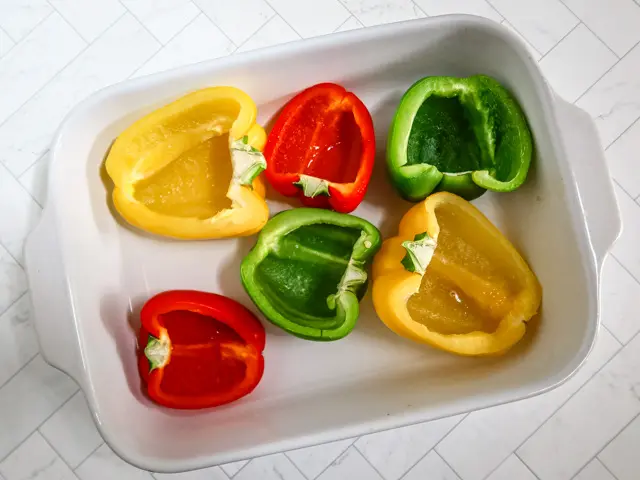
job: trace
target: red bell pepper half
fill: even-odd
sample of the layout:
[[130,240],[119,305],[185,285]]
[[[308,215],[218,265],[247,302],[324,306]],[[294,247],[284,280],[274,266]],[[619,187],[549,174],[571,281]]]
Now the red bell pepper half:
[[142,309],[138,361],[139,371],[149,396],[154,402],[167,407],[181,409],[197,409],[217,406],[234,401],[250,393],[260,381],[264,370],[264,359],[262,355],[265,345],[265,330],[255,315],[236,301],[220,295],[196,291],[175,290],[161,293],[148,300]]
[[353,211],[363,199],[372,173],[375,155],[375,139],[372,118],[366,107],[358,97],[337,84],[321,83],[304,90],[287,103],[278,117],[268,137],[264,152],[267,162],[266,176],[273,187],[284,196],[298,196],[305,206],[329,208],[345,213]]

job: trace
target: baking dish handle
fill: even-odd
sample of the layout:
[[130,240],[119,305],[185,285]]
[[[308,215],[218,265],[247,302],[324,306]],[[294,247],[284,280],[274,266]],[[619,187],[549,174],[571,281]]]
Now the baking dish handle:
[[622,224],[613,186],[600,140],[594,121],[585,111],[559,98],[556,103],[558,116],[563,133],[563,139],[566,153],[571,164],[578,190],[580,202],[586,219],[588,232],[599,268],[602,264],[606,255],[621,232]]
[[31,295],[34,323],[42,355],[48,363],[69,375],[83,388],[84,378],[78,333],[76,328],[69,291],[64,275],[63,263],[54,221],[53,206],[44,209],[40,222],[28,237],[25,246],[26,267]]

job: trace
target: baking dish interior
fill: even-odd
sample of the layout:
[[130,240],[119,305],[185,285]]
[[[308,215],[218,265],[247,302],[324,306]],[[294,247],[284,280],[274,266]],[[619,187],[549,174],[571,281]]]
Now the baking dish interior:
[[[513,35],[496,24],[473,17],[451,16],[374,28],[232,57],[133,81],[102,92],[83,104],[65,124],[53,154],[51,201],[55,211],[85,373],[80,381],[103,435],[115,451],[136,465],[158,471],[176,471],[220,463],[434,418],[517,399],[549,388],[566,378],[586,356],[595,336],[597,318],[595,270],[570,166],[559,143],[551,96],[534,62]],[[192,288],[226,294],[257,312],[240,284],[239,263],[255,241],[255,237],[215,241],[181,242],[154,237],[132,229],[119,219],[108,202],[109,184],[102,167],[106,151],[119,132],[142,115],[191,90],[210,85],[234,85],[248,92],[258,105],[260,122],[268,126],[277,112],[295,92],[320,81],[334,81],[355,92],[368,107],[374,119],[378,152],[373,178],[363,204],[353,213],[377,224],[385,238],[395,233],[399,219],[411,205],[398,197],[387,180],[384,153],[389,124],[404,90],[426,75],[470,75],[479,73],[495,76],[515,94],[526,113],[535,139],[536,158],[525,186],[510,194],[487,193],[474,203],[497,224],[529,262],[544,288],[542,314],[531,322],[526,339],[505,357],[472,359],[453,356],[397,337],[377,319],[368,293],[362,301],[360,318],[353,333],[339,342],[317,343],[297,339],[263,322],[268,333],[264,377],[255,392],[234,404],[208,411],[184,412],[158,408],[142,394],[135,359],[135,331],[140,306],[152,295],[165,289]],[[268,193],[272,213],[293,204]]]

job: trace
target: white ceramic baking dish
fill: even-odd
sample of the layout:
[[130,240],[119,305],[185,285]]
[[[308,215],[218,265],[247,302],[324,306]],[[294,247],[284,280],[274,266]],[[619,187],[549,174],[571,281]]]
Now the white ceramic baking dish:
[[[234,56],[131,81],[105,89],[79,105],[65,121],[52,145],[49,196],[41,222],[27,241],[26,258],[35,311],[35,323],[45,360],[74,377],[85,393],[98,428],[109,445],[127,461],[149,470],[169,472],[198,468],[420,422],[527,397],[551,389],[572,375],[588,355],[598,331],[598,277],[604,257],[621,229],[611,182],[594,125],[585,113],[554,96],[523,43],[503,26],[473,16],[445,16],[348,32]],[[465,359],[407,341],[390,332],[376,317],[368,294],[361,303],[361,316],[352,335],[334,343],[316,343],[297,339],[264,322],[268,332],[265,376],[254,393],[231,405],[207,411],[173,411],[155,406],[142,395],[135,359],[135,329],[139,307],[152,295],[164,289],[190,288],[227,294],[256,311],[240,283],[239,264],[256,238],[190,242],[170,241],[129,230],[110,209],[102,163],[111,142],[131,121],[193,89],[214,85],[234,85],[248,92],[258,104],[260,123],[268,124],[275,112],[296,92],[319,81],[335,81],[356,92],[373,114],[379,148],[376,168],[367,196],[355,213],[379,226],[384,236],[392,235],[409,204],[399,199],[386,178],[384,155],[388,124],[403,92],[416,80],[427,75],[469,75],[479,73],[492,74],[512,90],[526,111],[535,139],[537,156],[525,186],[511,194],[487,194],[476,202],[522,252],[544,285],[543,311],[523,342],[505,358]],[[289,206],[270,193],[272,212]]]

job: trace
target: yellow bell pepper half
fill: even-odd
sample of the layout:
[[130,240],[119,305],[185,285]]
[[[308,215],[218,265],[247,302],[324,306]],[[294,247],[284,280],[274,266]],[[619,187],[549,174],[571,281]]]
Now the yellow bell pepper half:
[[257,108],[254,102],[247,94],[233,87],[212,87],[193,92],[147,115],[134,123],[115,140],[106,160],[106,171],[114,182],[113,201],[116,209],[127,222],[146,231],[161,235],[184,239],[202,239],[250,235],[260,230],[268,220],[268,209],[264,199],[265,192],[264,183],[258,176],[267,165],[261,152],[266,141],[264,129],[256,123]]
[[405,214],[400,223],[398,236],[386,240],[373,262],[373,299],[375,310],[383,322],[398,335],[457,354],[470,356],[499,354],[505,352],[522,338],[526,329],[526,322],[537,313],[541,302],[542,290],[536,277],[527,264],[509,241],[479,210],[467,201],[451,193],[441,192],[432,195],[414,206]]

